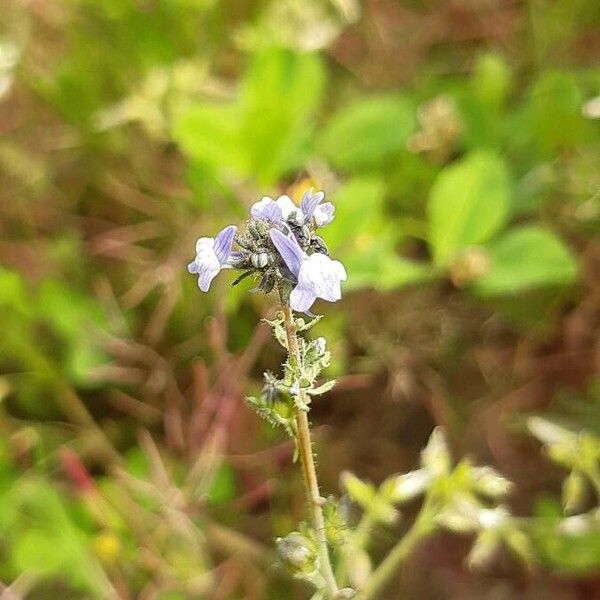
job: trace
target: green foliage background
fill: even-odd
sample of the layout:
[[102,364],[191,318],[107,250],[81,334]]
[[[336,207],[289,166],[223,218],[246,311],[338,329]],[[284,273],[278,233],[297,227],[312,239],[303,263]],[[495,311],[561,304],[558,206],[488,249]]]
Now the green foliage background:
[[[599,293],[598,274],[600,70],[597,59],[598,4],[592,0],[471,1],[243,0],[6,0],[0,21],[0,581],[26,598],[305,598],[307,591],[270,567],[272,537],[286,534],[303,514],[300,485],[284,438],[260,425],[240,400],[245,390],[257,390],[263,369],[276,368],[282,357],[257,323],[269,304],[243,284],[229,292],[226,274],[205,297],[185,270],[196,238],[243,219],[249,205],[264,194],[300,196],[309,184],[324,190],[336,206],[336,219],[323,234],[332,253],[346,264],[349,277],[341,304],[316,307],[326,315],[314,332],[328,337],[334,358],[330,371],[341,383],[316,403],[312,421],[330,427],[318,436],[325,488],[338,491],[337,475],[345,468],[378,482],[391,473],[411,468],[434,423],[445,426],[456,451],[493,464],[516,482],[515,512],[537,513],[551,522],[562,515],[556,502],[564,472],[551,466],[524,434],[522,415],[542,411],[574,430],[600,435],[597,374]],[[599,533],[565,540],[540,527],[533,537],[539,554],[539,570],[526,574],[504,556],[488,573],[466,573],[458,546],[417,556],[402,580],[405,598],[513,597],[519,588],[532,597],[561,598],[565,589],[598,593]]]

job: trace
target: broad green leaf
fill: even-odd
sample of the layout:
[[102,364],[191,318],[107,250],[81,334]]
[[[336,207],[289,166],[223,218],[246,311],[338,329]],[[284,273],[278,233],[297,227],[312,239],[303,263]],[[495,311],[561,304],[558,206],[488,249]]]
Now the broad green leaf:
[[343,169],[357,169],[377,167],[387,158],[405,148],[408,139],[413,130],[415,118],[412,104],[404,97],[392,95],[382,95],[364,98],[339,110],[328,122],[317,144],[318,150],[336,167]]
[[531,288],[552,285],[565,285],[573,282],[577,274],[577,267],[575,259],[559,238],[550,231],[537,226],[523,226],[512,230],[490,245],[488,250],[489,264],[489,271],[474,283],[474,290],[482,295],[508,294]]
[[238,106],[234,104],[223,104],[219,105],[205,103],[195,105],[183,113],[174,123],[173,136],[180,146],[183,152],[195,162],[208,167],[217,173],[234,170],[237,174],[244,169],[243,158],[240,153],[239,123],[240,119]]
[[448,264],[460,250],[485,242],[491,238],[505,223],[510,202],[511,188],[509,176],[504,162],[491,152],[479,151],[444,169],[437,178],[431,190],[428,203],[429,239],[435,263],[442,265]]
[[235,100],[227,104],[198,104],[184,112],[175,122],[173,136],[184,152],[195,162],[208,166],[218,175],[232,173],[237,176],[256,178],[263,186],[275,183],[288,169],[301,167],[309,152],[313,116],[321,100],[324,81],[323,67],[318,56],[314,54],[298,54],[286,49],[270,48],[255,55],[238,90]]
[[272,184],[288,169],[301,167],[308,153],[312,127],[312,117],[321,100],[325,78],[322,64],[317,54],[305,53],[300,54],[284,48],[271,48],[255,55],[242,83],[240,99],[242,111],[241,139],[247,154],[247,163],[251,174],[264,184]]

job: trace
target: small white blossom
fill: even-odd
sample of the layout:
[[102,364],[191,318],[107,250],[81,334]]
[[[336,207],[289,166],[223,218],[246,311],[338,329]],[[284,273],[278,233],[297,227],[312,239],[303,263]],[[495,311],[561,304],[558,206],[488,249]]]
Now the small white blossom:
[[218,234],[216,238],[204,237],[197,240],[196,247],[196,258],[187,266],[190,273],[198,275],[198,285],[202,292],[208,292],[212,281],[222,268],[230,268],[229,259],[234,238],[238,228],[232,225],[225,228]]

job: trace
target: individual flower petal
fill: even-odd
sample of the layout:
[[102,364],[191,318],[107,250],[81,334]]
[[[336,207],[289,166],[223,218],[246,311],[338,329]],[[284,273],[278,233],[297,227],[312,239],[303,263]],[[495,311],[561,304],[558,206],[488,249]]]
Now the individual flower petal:
[[321,192],[314,193],[311,187],[303,196],[301,203],[301,209],[305,217],[306,221],[310,221],[312,217],[315,210],[319,204],[324,198],[324,193],[320,191]]
[[290,296],[290,304],[294,310],[301,312],[308,310],[316,298],[321,298],[334,303],[341,298],[341,282],[347,279],[346,272],[342,264],[321,253],[314,253],[302,261],[298,275],[298,282]]
[[302,262],[308,257],[302,250],[294,236],[288,236],[276,229],[272,229],[270,232],[270,236],[273,243],[287,266],[294,277],[298,277]]
[[276,201],[277,206],[280,208],[284,220],[287,220],[293,213],[297,212],[301,212],[299,208],[292,200],[288,195],[281,195]]
[[403,502],[408,501],[424,493],[427,489],[432,479],[431,473],[424,469],[420,469],[401,475],[397,476],[394,481],[393,494],[393,500],[396,502]]
[[237,231],[237,226],[231,225],[223,229],[216,237],[215,242],[214,249],[221,265],[225,265],[231,253],[233,241]]
[[214,238],[209,238],[205,237],[198,240],[196,244],[196,256],[193,262],[188,265],[188,272],[198,275],[198,285],[202,292],[207,292],[213,279],[217,275],[221,268],[219,260],[214,248],[215,242]]
[[293,310],[300,312],[307,312],[313,304],[317,298],[317,296],[313,289],[309,286],[305,286],[298,284],[292,291],[290,295],[290,304]]
[[216,238],[203,237],[197,240],[196,247],[196,256],[193,262],[188,265],[188,272],[198,275],[198,285],[202,292],[208,292],[211,282],[221,269],[230,267],[229,261],[234,238],[238,228],[234,226],[228,226],[221,231]]
[[274,223],[282,222],[284,219],[281,209],[277,202],[265,195],[261,200],[253,204],[250,211],[252,218],[265,220]]
[[313,213],[313,218],[315,223],[317,227],[322,227],[332,222],[334,218],[335,207],[332,203],[328,202],[317,206],[316,207]]

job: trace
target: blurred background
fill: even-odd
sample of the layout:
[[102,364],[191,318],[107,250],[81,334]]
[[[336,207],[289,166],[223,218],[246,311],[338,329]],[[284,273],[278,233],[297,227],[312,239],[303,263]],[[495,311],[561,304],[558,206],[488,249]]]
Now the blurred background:
[[[247,409],[242,396],[259,390],[263,371],[281,365],[281,351],[258,321],[274,304],[222,274],[205,296],[185,267],[193,257],[195,239],[244,220],[249,205],[264,194],[300,196],[312,184],[337,205],[336,220],[322,233],[332,253],[346,264],[349,276],[341,304],[314,306],[325,317],[313,334],[326,336],[335,357],[328,373],[339,385],[316,402],[312,414],[323,488],[339,494],[339,473],[346,469],[377,483],[390,474],[413,468],[434,424],[445,427],[455,455],[492,465],[517,483],[510,505],[517,514],[559,518],[563,470],[553,465],[527,433],[523,419],[534,412],[600,436],[599,350],[600,268],[599,224],[600,4],[586,0],[3,0],[0,25],[0,572],[1,599],[275,600],[308,598],[311,591],[273,566],[273,537],[289,533],[304,516],[302,487],[290,442]],[[463,563],[471,541],[440,533],[410,559],[385,598],[424,599],[579,599],[600,597],[600,533],[562,537],[531,528],[539,564],[529,570],[502,553],[487,568],[471,573]],[[372,553],[380,557],[405,525],[378,532]]]

